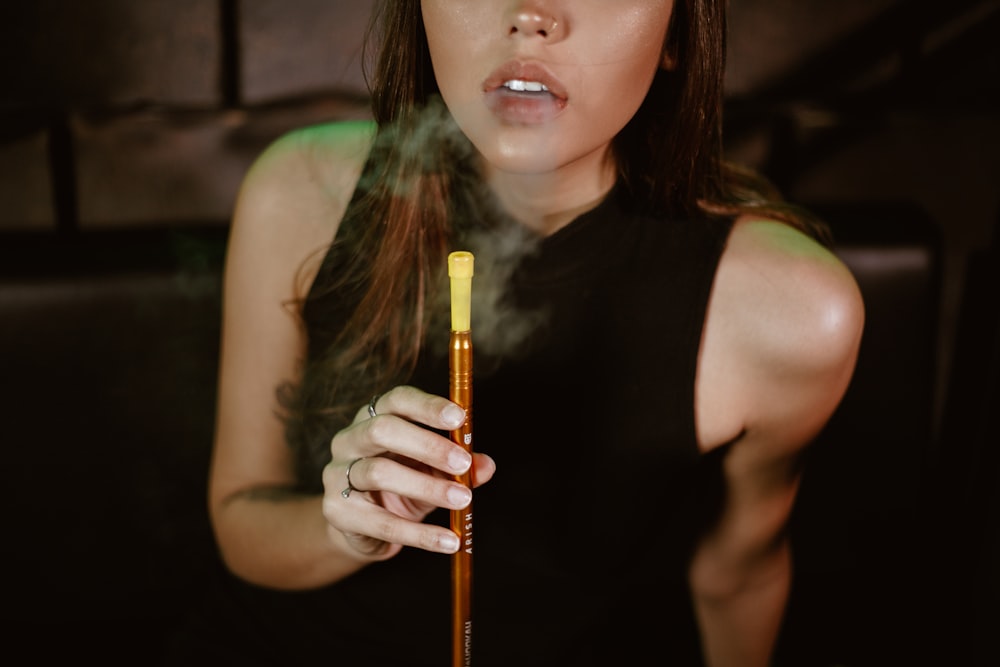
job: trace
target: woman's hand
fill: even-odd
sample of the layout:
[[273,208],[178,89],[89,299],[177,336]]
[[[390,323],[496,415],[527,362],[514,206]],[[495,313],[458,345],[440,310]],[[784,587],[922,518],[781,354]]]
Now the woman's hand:
[[423,519],[435,508],[462,509],[471,502],[471,490],[452,479],[473,467],[474,487],[488,481],[495,471],[495,463],[483,453],[471,456],[460,447],[431,429],[446,431],[457,429],[466,419],[465,411],[445,398],[429,394],[409,386],[400,386],[380,395],[374,405],[375,416],[371,416],[368,405],[360,408],[352,425],[336,434],[331,443],[332,459],[323,472],[324,493],[323,513],[331,529],[342,533],[349,545],[366,558],[382,560],[392,557],[405,545],[442,553],[455,553],[459,547],[458,538],[450,529],[423,523]]

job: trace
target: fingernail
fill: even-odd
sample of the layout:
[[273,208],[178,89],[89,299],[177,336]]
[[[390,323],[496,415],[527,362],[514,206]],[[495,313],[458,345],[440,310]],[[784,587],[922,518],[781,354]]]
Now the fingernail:
[[473,459],[469,453],[457,448],[453,448],[448,457],[448,464],[452,471],[457,474],[464,474],[470,467]]
[[459,540],[457,536],[453,534],[442,535],[439,541],[439,544],[442,551],[448,553],[455,553],[459,547]]
[[458,508],[462,508],[468,505],[471,500],[471,493],[467,488],[459,486],[453,486],[448,489],[447,496],[450,503]]
[[455,428],[460,427],[464,422],[466,417],[464,409],[452,404],[445,407],[441,414],[441,415],[446,424]]

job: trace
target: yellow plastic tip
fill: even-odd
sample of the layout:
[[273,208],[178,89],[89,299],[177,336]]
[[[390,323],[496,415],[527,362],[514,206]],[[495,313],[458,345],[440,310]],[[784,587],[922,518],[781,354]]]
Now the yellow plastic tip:
[[465,251],[456,251],[449,254],[448,259],[448,270],[450,279],[451,305],[451,326],[453,331],[467,331],[471,329],[471,284],[473,275],[474,259],[472,253]]
[[456,251],[449,254],[448,259],[448,273],[450,277],[464,279],[472,278],[474,273],[474,257],[472,253],[467,251]]

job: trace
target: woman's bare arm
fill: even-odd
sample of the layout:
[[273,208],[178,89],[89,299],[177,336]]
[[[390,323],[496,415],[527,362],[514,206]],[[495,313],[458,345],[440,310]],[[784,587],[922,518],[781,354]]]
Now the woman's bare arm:
[[[379,400],[378,417],[370,417],[366,406],[359,406],[353,423],[330,437],[331,460],[323,472],[324,493],[312,496],[296,493],[292,457],[279,416],[276,388],[298,378],[307,343],[295,303],[307,292],[353,192],[370,145],[371,125],[351,124],[315,128],[287,136],[270,149],[251,170],[239,198],[231,234],[225,280],[222,351],[216,440],[210,478],[209,505],[217,541],[227,566],[240,577],[263,586],[284,589],[313,588],[338,581],[371,562],[391,558],[406,545],[447,554],[459,549],[457,537],[447,528],[422,522],[435,507],[460,509],[469,503],[470,491],[452,479],[474,465],[476,485],[488,482],[496,468],[489,457],[478,453],[471,457],[439,432],[456,428],[465,420],[465,412],[444,397],[430,395],[413,387],[388,388]],[[349,468],[355,493],[343,496]]]
[[299,131],[280,139],[257,160],[242,186],[232,222],[224,280],[223,328],[216,432],[210,478],[209,499],[213,527],[224,560],[233,572],[255,583],[276,588],[304,588],[335,580],[357,570],[362,563],[338,541],[336,532],[329,531],[321,511],[321,498],[293,494],[293,464],[278,415],[275,390],[280,384],[296,379],[305,349],[304,336],[293,301],[303,296],[346,208],[368,149],[370,131],[364,125],[345,125]]
[[697,546],[690,568],[690,579],[708,662],[712,667],[769,665],[790,589],[791,555],[785,529],[799,483],[801,453],[827,421],[838,404],[853,373],[864,317],[860,294],[852,276],[833,255],[788,226],[766,221],[744,221],[735,227],[720,268],[706,326],[698,384],[698,424],[703,443],[709,447],[732,441],[722,465],[726,488],[721,515]]

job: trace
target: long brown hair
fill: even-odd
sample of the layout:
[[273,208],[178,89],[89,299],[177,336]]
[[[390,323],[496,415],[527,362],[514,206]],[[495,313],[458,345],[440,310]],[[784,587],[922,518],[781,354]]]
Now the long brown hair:
[[[353,203],[333,251],[344,248],[337,262],[328,262],[317,277],[311,295],[339,292],[357,295],[343,324],[321,350],[312,349],[300,384],[282,390],[289,441],[299,450],[303,484],[318,481],[315,473],[326,461],[331,432],[347,424],[372,393],[406,380],[415,365],[425,336],[428,294],[443,265],[452,233],[448,204],[453,192],[455,164],[464,149],[446,135],[427,142],[422,117],[438,94],[418,0],[381,0],[376,8],[366,41],[366,72],[377,131],[370,161],[374,168],[361,198]],[[664,44],[676,67],[658,72],[640,109],[612,143],[621,185],[642,208],[666,218],[700,219],[751,212],[785,221],[810,232],[820,228],[803,212],[783,202],[765,180],[752,172],[725,163],[722,158],[722,112],[726,41],[726,0],[677,0]]]

